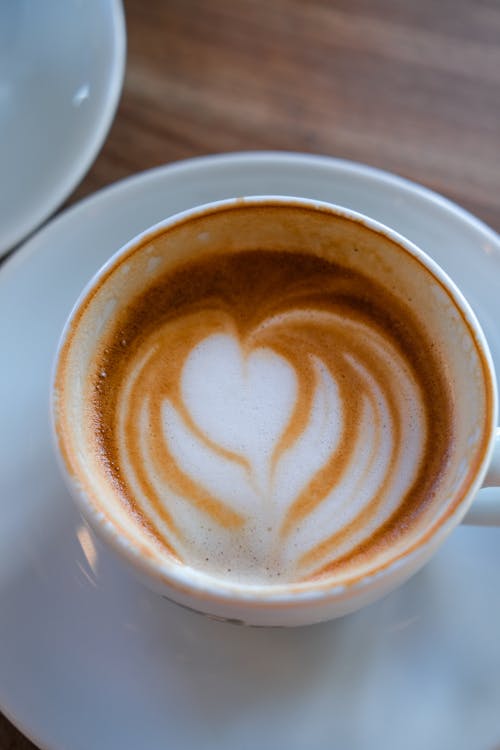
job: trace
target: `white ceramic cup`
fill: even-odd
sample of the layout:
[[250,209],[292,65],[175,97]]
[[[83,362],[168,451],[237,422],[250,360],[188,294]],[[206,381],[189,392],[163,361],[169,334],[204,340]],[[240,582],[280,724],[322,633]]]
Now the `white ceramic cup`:
[[[117,252],[91,280],[77,301],[63,331],[56,356],[52,395],[52,411],[55,440],[62,470],[77,505],[94,530],[124,559],[147,585],[177,603],[219,619],[260,626],[293,626],[313,623],[347,614],[381,597],[415,574],[431,557],[455,526],[465,518],[484,524],[500,524],[500,492],[485,502],[472,501],[481,486],[500,486],[500,442],[497,424],[497,391],[492,359],[478,321],[462,294],[439,266],[410,242],[385,226],[350,210],[306,199],[265,196],[223,201],[196,208],[170,218],[141,234]],[[332,238],[344,247],[344,259],[353,257],[348,243],[357,242],[356,269],[372,274],[406,300],[411,299],[446,358],[453,383],[458,446],[451,466],[424,523],[402,549],[388,550],[386,559],[354,581],[343,582],[330,578],[278,585],[235,583],[155,553],[154,547],[149,547],[117,498],[110,497],[85,455],[84,432],[85,408],[83,383],[99,339],[111,319],[137,294],[151,284],[152,276],[189,258],[199,257],[216,247],[228,247],[235,251],[301,242],[305,252],[313,253]],[[276,221],[276,216],[300,208],[300,227],[292,220]],[[274,207],[267,217],[262,218],[262,207]],[[154,246],[155,263],[145,262]]]

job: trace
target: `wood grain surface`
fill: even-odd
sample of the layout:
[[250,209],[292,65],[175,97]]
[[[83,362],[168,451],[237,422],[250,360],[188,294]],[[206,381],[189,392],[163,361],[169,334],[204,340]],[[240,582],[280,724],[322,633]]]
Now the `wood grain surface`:
[[[500,231],[500,2],[496,0],[212,0],[126,0],[125,5],[128,39],[127,71],[123,95],[113,127],[95,164],[66,204],[72,203],[104,186],[143,169],[197,155],[233,150],[282,149],[327,154],[364,162],[401,174],[447,195]],[[0,714],[0,750],[26,750],[34,747]]]

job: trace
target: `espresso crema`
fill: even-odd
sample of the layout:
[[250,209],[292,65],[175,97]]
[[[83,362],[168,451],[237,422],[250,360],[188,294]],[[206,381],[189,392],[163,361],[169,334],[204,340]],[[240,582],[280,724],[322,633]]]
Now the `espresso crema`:
[[112,491],[160,552],[210,574],[243,583],[290,583],[316,580],[334,573],[345,579],[411,531],[431,503],[445,469],[453,441],[453,410],[445,364],[421,321],[392,292],[363,274],[309,253],[246,249],[242,252],[219,252],[183,263],[157,277],[117,315],[93,359],[86,388],[87,416],[94,454]]

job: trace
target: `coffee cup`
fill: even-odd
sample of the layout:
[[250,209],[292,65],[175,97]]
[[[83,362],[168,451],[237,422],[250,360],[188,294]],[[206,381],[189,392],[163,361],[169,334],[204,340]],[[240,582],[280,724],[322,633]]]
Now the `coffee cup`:
[[[227,200],[186,211],[147,230],[113,255],[83,290],[63,330],[55,361],[52,394],[53,428],[62,471],[79,509],[90,524],[148,586],[171,600],[212,617],[253,625],[289,626],[315,623],[349,613],[385,595],[420,570],[468,512],[481,485],[500,485],[500,444],[497,427],[497,391],[492,359],[480,325],[460,291],[437,264],[409,241],[375,221],[347,209],[311,200],[271,196]],[[500,524],[500,496],[481,508],[482,518]]]

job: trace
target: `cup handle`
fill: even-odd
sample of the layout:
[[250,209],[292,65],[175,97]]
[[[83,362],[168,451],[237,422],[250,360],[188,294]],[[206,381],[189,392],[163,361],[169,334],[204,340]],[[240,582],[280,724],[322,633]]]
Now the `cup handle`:
[[494,449],[492,459],[483,484],[483,488],[496,488],[483,496],[479,495],[475,498],[473,503],[462,523],[470,525],[495,526],[500,526],[500,428],[497,428]]

